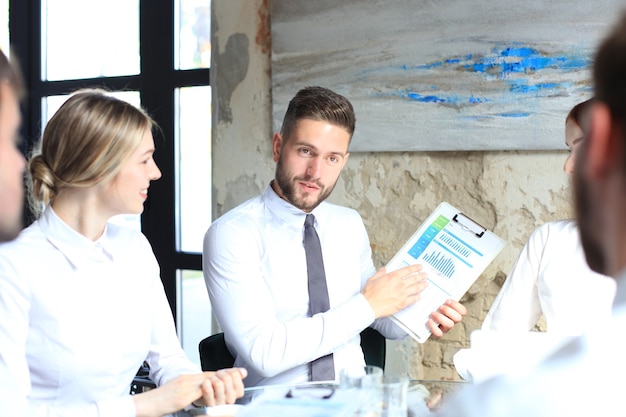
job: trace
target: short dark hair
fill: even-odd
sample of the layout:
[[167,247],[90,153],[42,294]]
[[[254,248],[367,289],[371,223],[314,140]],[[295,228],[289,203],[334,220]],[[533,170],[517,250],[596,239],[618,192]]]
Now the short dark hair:
[[345,129],[349,134],[351,139],[355,129],[355,123],[356,121],[353,107],[349,100],[343,96],[323,87],[315,86],[310,86],[302,89],[290,100],[282,125],[281,133],[286,140],[290,137],[298,120],[307,119],[327,122]]
[[621,18],[605,40],[601,43],[596,55],[593,68],[593,74],[595,94],[597,100],[606,104],[609,108],[613,118],[625,127],[626,119],[626,13],[623,13]]
[[[615,125],[621,127],[623,146],[623,153],[622,157],[626,162],[626,11],[607,37],[600,45],[595,58],[593,69],[593,77],[596,100],[607,105],[611,114],[612,120]],[[626,164],[623,169],[626,173]]]

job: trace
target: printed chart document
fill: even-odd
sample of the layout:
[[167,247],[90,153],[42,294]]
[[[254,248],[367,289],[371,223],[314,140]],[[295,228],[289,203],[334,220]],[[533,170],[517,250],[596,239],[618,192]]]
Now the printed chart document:
[[419,301],[394,315],[392,319],[410,335],[421,343],[427,340],[431,333],[426,324],[430,313],[434,311],[448,299],[459,300],[496,256],[504,246],[505,241],[480,225],[446,202],[442,202],[386,266],[388,272],[413,264],[421,264],[427,274],[428,286],[420,295]]

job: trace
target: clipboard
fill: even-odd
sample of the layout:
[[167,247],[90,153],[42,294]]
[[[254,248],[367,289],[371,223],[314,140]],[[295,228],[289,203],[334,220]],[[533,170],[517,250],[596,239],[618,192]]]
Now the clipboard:
[[459,300],[504,247],[505,241],[470,218],[447,202],[442,202],[423,223],[386,266],[388,272],[413,264],[421,264],[427,275],[428,287],[420,293],[420,300],[392,316],[392,320],[419,342],[423,343],[430,337],[431,333],[426,324],[430,314],[438,308],[448,299]]

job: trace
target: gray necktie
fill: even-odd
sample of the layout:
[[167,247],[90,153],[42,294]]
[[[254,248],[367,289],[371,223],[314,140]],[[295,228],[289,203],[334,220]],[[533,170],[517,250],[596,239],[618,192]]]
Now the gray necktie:
[[[309,314],[312,316],[318,313],[328,311],[330,307],[328,292],[319,238],[314,227],[315,217],[311,214],[307,214],[304,226],[304,238],[303,243],[306,255],[308,279],[309,303]],[[335,380],[335,376],[333,358],[333,354],[329,354],[311,362],[311,381]]]

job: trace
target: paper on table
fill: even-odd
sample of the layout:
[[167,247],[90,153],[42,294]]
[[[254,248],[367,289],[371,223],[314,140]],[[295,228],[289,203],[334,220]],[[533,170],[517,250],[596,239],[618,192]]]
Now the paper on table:
[[505,245],[505,241],[478,224],[446,202],[442,202],[396,254],[386,266],[388,272],[413,264],[421,264],[427,274],[428,286],[420,295],[420,300],[411,306],[395,314],[392,319],[410,335],[422,343],[427,340],[431,333],[426,324],[430,313],[434,311],[448,299],[459,300]]

